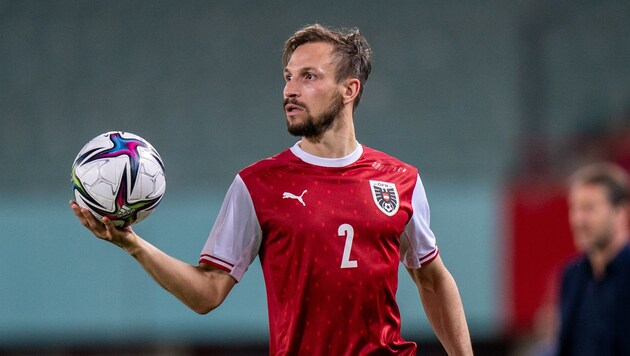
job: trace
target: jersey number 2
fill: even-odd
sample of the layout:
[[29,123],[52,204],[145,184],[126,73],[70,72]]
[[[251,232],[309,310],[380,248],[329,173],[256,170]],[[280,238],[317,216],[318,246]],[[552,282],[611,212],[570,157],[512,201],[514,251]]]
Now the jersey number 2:
[[353,239],[354,235],[354,231],[351,225],[347,224],[341,224],[338,229],[338,236],[342,237],[344,236],[346,237],[345,242],[343,254],[341,264],[341,268],[357,268],[357,260],[350,260],[350,255],[352,247]]

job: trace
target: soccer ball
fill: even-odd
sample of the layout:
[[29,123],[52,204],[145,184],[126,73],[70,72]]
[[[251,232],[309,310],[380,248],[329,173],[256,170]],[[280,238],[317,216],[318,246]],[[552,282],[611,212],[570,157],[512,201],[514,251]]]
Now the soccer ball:
[[125,227],[139,222],[149,216],[159,203],[165,192],[166,185],[163,161],[158,153],[149,142],[134,134],[126,132],[112,131],[100,135],[89,141],[80,151],[74,161],[71,174],[72,186],[74,197],[78,205],[88,209],[98,218],[107,217],[118,227]]

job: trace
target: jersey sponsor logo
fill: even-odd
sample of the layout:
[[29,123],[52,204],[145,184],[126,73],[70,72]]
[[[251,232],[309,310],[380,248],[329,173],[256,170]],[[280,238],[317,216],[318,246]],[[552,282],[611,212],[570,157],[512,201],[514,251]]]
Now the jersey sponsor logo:
[[308,191],[306,190],[304,190],[301,195],[298,196],[289,192],[284,192],[283,195],[283,199],[293,199],[298,200],[304,207],[305,205],[305,203],[303,199],[304,194]]
[[392,183],[372,180],[369,181],[373,198],[375,203],[380,210],[385,214],[389,216],[395,215],[398,210],[399,206],[399,200],[396,185]]

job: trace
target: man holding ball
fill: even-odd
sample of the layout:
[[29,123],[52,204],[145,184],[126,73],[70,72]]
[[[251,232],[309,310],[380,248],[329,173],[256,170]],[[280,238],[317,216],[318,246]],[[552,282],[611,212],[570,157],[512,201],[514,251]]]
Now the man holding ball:
[[395,297],[398,284],[398,265],[402,262],[417,286],[427,316],[437,336],[450,355],[472,355],[472,349],[463,307],[455,281],[441,260],[435,237],[429,226],[429,208],[424,189],[417,169],[390,156],[362,145],[356,140],[353,116],[371,69],[371,50],[365,38],[358,30],[339,31],[312,24],[297,31],[285,43],[283,55],[285,85],[283,95],[288,132],[302,139],[292,147],[270,158],[262,160],[240,171],[230,187],[197,265],[191,265],[169,256],[135,234],[130,227],[118,229],[106,218],[100,221],[71,201],[71,207],[82,224],[98,237],[116,244],[133,256],[158,283],[198,313],[207,313],[220,305],[256,256],[260,257],[267,290],[270,324],[270,355],[357,355],[372,354],[415,355],[417,346],[400,336],[400,316]]

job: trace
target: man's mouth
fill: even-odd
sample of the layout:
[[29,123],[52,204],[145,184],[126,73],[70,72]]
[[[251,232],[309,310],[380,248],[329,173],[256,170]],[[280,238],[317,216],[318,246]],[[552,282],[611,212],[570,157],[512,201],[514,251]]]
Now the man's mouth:
[[304,105],[294,98],[285,98],[283,103],[284,107],[285,113],[289,114],[294,113],[305,111],[306,111],[306,107]]
[[304,111],[304,108],[301,106],[295,104],[289,103],[290,104],[286,104],[284,108],[285,108],[285,112],[289,114],[299,112]]

